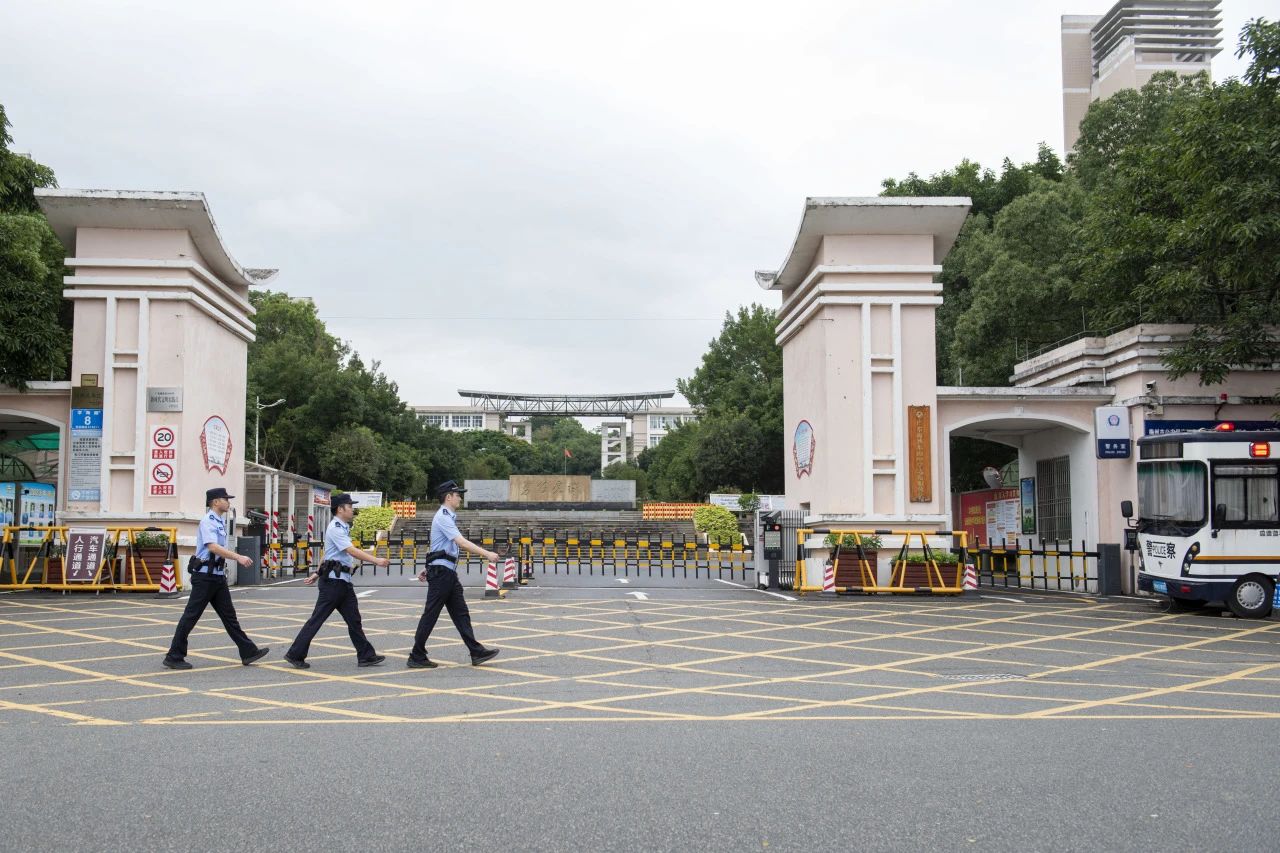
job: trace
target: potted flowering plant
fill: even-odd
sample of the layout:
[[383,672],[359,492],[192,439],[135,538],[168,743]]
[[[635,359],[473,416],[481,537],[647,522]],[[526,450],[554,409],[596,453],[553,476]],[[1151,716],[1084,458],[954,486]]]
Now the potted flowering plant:
[[[865,586],[876,580],[878,555],[883,542],[877,534],[829,533],[825,539],[825,545],[833,550],[833,555],[835,574],[836,587]],[[861,562],[865,557],[871,574],[869,578],[863,578]],[[858,548],[861,543],[861,557]],[[839,546],[839,551],[834,550]]]

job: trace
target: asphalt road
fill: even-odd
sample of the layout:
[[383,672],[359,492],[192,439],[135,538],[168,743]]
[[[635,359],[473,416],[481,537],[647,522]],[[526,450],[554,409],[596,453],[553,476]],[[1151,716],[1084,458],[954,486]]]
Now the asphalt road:
[[274,652],[260,666],[242,667],[211,611],[192,637],[192,672],[163,671],[157,664],[182,604],[128,596],[0,595],[0,755],[4,755],[4,847],[13,850],[311,850],[332,848],[540,850],[1061,850],[1276,849],[1280,829],[1269,785],[1280,751],[1274,744],[1280,710],[1280,622],[1163,613],[1146,602],[1028,594],[970,599],[778,599],[747,588],[648,588],[644,600],[604,583],[589,589],[546,585],[471,604],[480,638],[504,648],[494,665],[473,669],[446,619],[431,642],[440,670],[407,670],[402,666],[422,598],[421,588],[363,587],[365,627],[389,665],[358,670],[340,619],[321,632],[307,672],[284,667],[278,655],[309,611],[315,592],[289,585],[236,592],[242,622]]

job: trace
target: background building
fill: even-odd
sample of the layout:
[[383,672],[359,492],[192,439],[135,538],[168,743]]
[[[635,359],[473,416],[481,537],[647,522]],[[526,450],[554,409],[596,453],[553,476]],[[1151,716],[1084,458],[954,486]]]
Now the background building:
[[1092,101],[1105,98],[1124,88],[1141,88],[1156,72],[1169,70],[1188,75],[1210,70],[1211,59],[1220,51],[1221,31],[1220,0],[1120,0],[1104,15],[1063,15],[1061,21],[1063,91],[1064,151],[1072,151],[1079,135],[1079,125]]

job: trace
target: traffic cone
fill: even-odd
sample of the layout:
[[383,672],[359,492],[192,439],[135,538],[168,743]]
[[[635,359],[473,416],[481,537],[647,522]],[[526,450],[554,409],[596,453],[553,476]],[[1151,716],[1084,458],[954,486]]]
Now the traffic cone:
[[824,564],[823,583],[823,592],[835,593],[835,571],[833,561],[828,561]]
[[162,567],[159,585],[159,590],[155,597],[165,599],[177,597],[179,593],[176,587],[175,572],[171,560],[166,560]]
[[500,589],[498,574],[496,563],[491,562],[487,564],[486,575],[486,583],[485,598],[501,598],[505,596],[504,591]]
[[507,557],[504,563],[504,570],[502,586],[505,590],[518,587],[516,563],[513,557]]

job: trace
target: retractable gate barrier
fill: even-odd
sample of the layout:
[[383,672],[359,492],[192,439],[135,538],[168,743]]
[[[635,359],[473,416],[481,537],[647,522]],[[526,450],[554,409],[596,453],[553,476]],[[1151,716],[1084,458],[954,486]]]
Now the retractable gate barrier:
[[115,527],[84,529],[61,526],[5,526],[0,544],[0,589],[49,589],[65,591],[76,590],[160,591],[165,568],[169,568],[175,588],[181,589],[181,572],[177,570],[177,528]]
[[[742,542],[720,541],[701,542],[687,532],[622,529],[467,528],[461,532],[469,540],[498,553],[503,560],[510,556],[516,560],[521,584],[538,574],[592,575],[740,579],[745,580],[746,573],[754,569],[752,554]],[[376,542],[370,550],[355,539],[352,544],[390,560],[391,565],[381,572],[376,565],[358,564],[356,574],[415,574],[423,568],[428,548],[407,537],[397,542]],[[487,561],[465,551],[458,556],[457,571],[485,573]],[[299,559],[316,560],[315,553]]]
[[[797,552],[795,580],[792,587],[799,595],[809,592],[957,595],[964,593],[964,557],[966,553],[966,532],[962,530],[917,531],[882,529],[801,528],[796,530]],[[863,537],[874,536],[902,537],[902,544],[893,559],[885,583],[878,568],[878,553],[863,545]],[[832,548],[832,556],[825,564],[819,565],[807,556],[806,538],[814,534],[834,534],[836,543]],[[931,539],[948,538],[950,546],[941,548],[930,545]],[[837,586],[837,577],[844,577],[848,582]],[[854,540],[852,545],[843,542],[848,536]]]
[[1007,588],[1023,588],[1098,593],[1100,552],[1096,547],[1091,551],[1082,540],[1077,550],[1070,541],[1056,540],[1042,540],[1037,544],[1029,536],[1024,542],[1018,538],[967,549],[969,560],[977,565],[978,585]]

